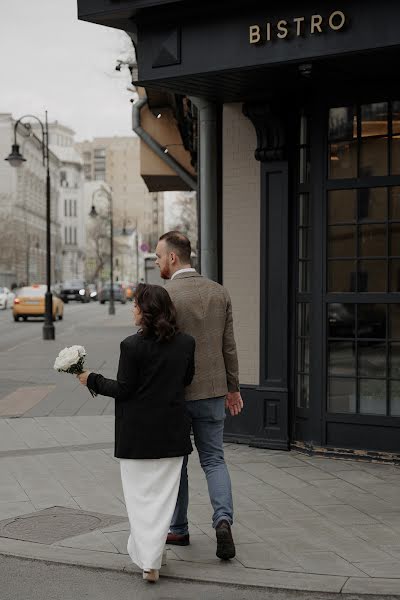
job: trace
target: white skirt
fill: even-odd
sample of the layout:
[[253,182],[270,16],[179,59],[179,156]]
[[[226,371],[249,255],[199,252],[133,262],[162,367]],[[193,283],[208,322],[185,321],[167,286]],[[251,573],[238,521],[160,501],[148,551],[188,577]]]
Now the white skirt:
[[127,547],[128,552],[133,562],[141,569],[160,569],[167,536],[176,504],[179,488],[183,457],[172,457],[174,458],[151,459],[120,459],[121,478],[127,512],[130,524],[130,534]]

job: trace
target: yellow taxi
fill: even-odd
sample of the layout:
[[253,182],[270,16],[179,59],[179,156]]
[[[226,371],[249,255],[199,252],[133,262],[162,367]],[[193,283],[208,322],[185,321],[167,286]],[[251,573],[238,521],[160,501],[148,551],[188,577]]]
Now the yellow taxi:
[[[35,284],[31,286],[23,287],[18,290],[13,305],[13,316],[15,321],[18,321],[21,317],[25,322],[28,317],[44,317],[45,309],[45,294],[47,289],[46,285]],[[57,319],[62,321],[64,308],[64,303],[58,296],[53,293],[52,302],[53,322]]]

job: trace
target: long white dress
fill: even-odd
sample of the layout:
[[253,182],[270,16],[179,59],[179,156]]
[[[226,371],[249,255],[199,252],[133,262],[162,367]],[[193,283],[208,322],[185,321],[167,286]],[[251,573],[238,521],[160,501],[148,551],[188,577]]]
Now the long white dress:
[[174,457],[172,458],[150,459],[120,459],[120,466],[122,483],[126,507],[130,524],[130,534],[127,547],[128,552],[133,562],[141,569],[160,569],[167,536],[175,507],[178,495],[183,457]]

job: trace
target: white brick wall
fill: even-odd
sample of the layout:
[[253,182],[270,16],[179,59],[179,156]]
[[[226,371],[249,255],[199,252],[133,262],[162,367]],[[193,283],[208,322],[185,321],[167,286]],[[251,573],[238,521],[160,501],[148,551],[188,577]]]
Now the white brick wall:
[[253,125],[242,113],[242,103],[224,104],[223,117],[223,272],[224,284],[231,294],[234,316],[235,335],[238,349],[240,368],[240,383],[245,384],[259,384],[260,272],[260,167],[254,156],[256,145],[256,135]]

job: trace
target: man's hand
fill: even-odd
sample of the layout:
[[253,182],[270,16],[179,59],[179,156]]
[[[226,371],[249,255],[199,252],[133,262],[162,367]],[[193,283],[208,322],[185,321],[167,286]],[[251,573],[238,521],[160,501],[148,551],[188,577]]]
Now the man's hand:
[[87,381],[88,377],[91,372],[92,371],[85,371],[78,375],[77,376],[79,380],[82,385],[87,386]]
[[237,416],[241,411],[243,407],[243,401],[240,392],[229,392],[226,396],[225,405],[229,410],[232,416]]

